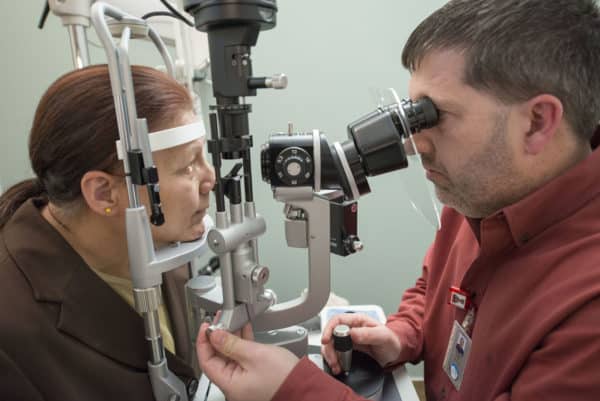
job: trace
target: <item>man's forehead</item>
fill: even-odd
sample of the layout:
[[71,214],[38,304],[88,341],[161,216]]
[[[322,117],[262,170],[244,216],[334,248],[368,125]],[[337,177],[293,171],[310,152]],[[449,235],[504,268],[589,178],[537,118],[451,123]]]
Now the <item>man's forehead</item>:
[[449,77],[455,77],[460,80],[464,76],[465,66],[465,58],[464,53],[456,50],[449,49],[445,50],[432,50],[425,54],[411,75],[423,78],[424,79],[437,81],[438,80],[445,80]]
[[432,51],[424,57],[418,67],[411,75],[409,82],[409,92],[411,99],[417,99],[424,96],[430,97],[438,106],[455,107],[461,105],[460,93],[460,89],[464,89],[464,57],[458,51],[446,50],[444,51]]
[[455,91],[450,90],[443,86],[429,85],[425,86],[413,85],[411,79],[411,84],[409,88],[409,96],[413,101],[426,96],[432,99],[437,108],[447,110],[458,110],[463,108],[461,99],[460,94]]

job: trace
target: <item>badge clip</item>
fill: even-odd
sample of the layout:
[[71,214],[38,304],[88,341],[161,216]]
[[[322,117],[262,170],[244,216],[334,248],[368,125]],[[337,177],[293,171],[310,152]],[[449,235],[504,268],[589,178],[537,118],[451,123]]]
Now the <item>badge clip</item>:
[[463,310],[468,310],[471,306],[471,298],[470,293],[458,287],[452,286],[449,291],[450,292],[449,297],[448,304],[452,305]]

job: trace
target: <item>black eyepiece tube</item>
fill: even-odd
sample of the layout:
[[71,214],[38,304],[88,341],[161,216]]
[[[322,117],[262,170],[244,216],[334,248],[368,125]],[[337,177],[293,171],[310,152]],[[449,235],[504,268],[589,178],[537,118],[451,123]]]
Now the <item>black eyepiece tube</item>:
[[415,101],[403,100],[401,105],[411,130],[411,132],[416,133],[424,129],[430,128],[436,125],[438,121],[438,112],[432,100],[428,97],[424,97]]
[[361,157],[362,162],[367,176],[376,176],[391,171],[407,167],[407,162],[401,139],[398,130],[398,125],[393,121],[396,117],[395,113],[391,110],[387,109],[377,109],[377,110],[361,118],[348,126],[348,133]]
[[402,138],[408,138],[409,135],[434,126],[438,120],[438,112],[433,102],[427,96],[415,101],[405,99],[398,104],[382,107],[352,123],[348,127],[348,134],[353,141],[360,155],[367,176],[374,176],[407,167],[408,163]]

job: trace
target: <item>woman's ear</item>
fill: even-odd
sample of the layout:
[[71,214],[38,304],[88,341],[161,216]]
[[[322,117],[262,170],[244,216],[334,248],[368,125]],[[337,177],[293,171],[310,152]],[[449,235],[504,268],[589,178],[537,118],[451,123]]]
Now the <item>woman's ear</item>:
[[80,183],[83,197],[90,210],[100,215],[116,215],[120,213],[122,208],[120,192],[120,188],[123,184],[121,177],[115,176],[102,171],[88,171],[83,176]]
[[555,137],[557,131],[563,119],[564,112],[562,102],[555,96],[548,94],[543,94],[535,97],[524,103],[523,115],[528,119],[527,123],[528,129],[525,133],[524,138],[524,151],[530,155],[536,155],[542,152],[546,147]]

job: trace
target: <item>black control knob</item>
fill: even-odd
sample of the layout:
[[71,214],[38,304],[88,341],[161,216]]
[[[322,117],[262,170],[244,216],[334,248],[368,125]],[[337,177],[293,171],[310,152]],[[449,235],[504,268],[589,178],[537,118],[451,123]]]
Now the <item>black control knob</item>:
[[344,246],[344,248],[348,254],[352,254],[362,250],[364,246],[359,237],[355,235],[350,235],[345,238],[343,242]]
[[275,172],[278,178],[287,185],[292,186],[299,186],[306,182],[312,183],[313,167],[313,160],[311,155],[305,150],[299,147],[288,147],[280,152],[277,156],[274,164]]
[[347,376],[351,368],[352,360],[353,343],[350,334],[350,327],[343,324],[335,326],[333,333],[333,343],[335,352],[342,371]]

